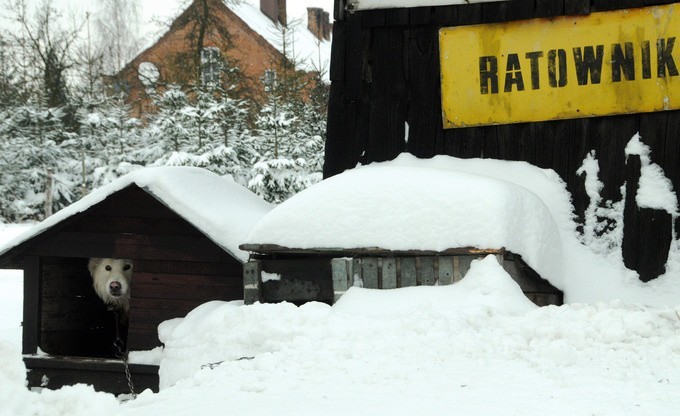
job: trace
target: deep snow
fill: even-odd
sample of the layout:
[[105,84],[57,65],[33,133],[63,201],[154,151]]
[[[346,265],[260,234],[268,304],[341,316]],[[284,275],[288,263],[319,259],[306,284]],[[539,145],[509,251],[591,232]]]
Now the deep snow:
[[[620,257],[599,255],[592,248],[598,245],[597,238],[587,233],[588,247],[582,243],[585,238],[576,231],[570,194],[561,178],[552,170],[539,168],[527,163],[486,159],[462,159],[439,155],[431,159],[420,159],[408,154],[402,154],[394,160],[356,168],[321,182],[301,192],[273,209],[256,224],[246,238],[247,243],[269,243],[291,248],[339,248],[376,247],[395,250],[413,249],[434,250],[471,246],[483,249],[505,248],[520,255],[538,273],[564,292],[566,302],[593,303],[618,299],[653,306],[680,306],[680,271],[677,264],[678,241],[673,241],[667,274],[647,284],[640,283],[636,273],[625,268]],[[654,173],[641,176],[641,192],[647,205],[665,209],[677,216],[677,199],[672,187],[657,164]],[[597,169],[593,167],[587,181],[590,199],[599,197],[597,185],[593,184]],[[630,150],[648,156],[638,134],[631,139]],[[598,212],[590,209],[586,214],[586,224],[595,222]]]
[[[244,306],[238,302],[207,302],[184,317],[162,323],[158,332],[166,347],[146,354],[133,354],[133,359],[160,361],[161,393],[144,392],[135,400],[121,404],[109,394],[96,393],[88,386],[67,387],[57,391],[30,392],[24,388],[25,367],[21,364],[17,323],[21,283],[15,271],[0,274],[2,316],[0,344],[0,415],[129,415],[308,414],[380,414],[544,415],[675,415],[680,407],[680,307],[677,268],[652,284],[636,283],[634,272],[625,270],[615,257],[602,256],[582,245],[576,237],[568,196],[556,174],[523,163],[435,158],[426,167],[453,180],[475,174],[476,191],[487,199],[502,198],[490,191],[501,179],[511,185],[507,189],[524,188],[513,196],[531,192],[542,204],[521,205],[548,210],[564,254],[563,282],[571,298],[569,305],[538,308],[528,302],[517,285],[491,256],[474,263],[463,281],[450,286],[376,290],[352,287],[333,307],[313,302],[300,307],[285,303]],[[395,162],[373,167],[395,172],[414,169],[426,162],[403,156]],[[414,185],[426,189],[433,184],[419,175]],[[584,170],[596,175],[595,157]],[[591,179],[591,195],[597,194],[597,181]],[[8,239],[6,227],[0,228],[0,239]],[[297,211],[312,223],[310,212]],[[363,174],[381,171],[367,167]],[[334,213],[316,212],[320,217]]]

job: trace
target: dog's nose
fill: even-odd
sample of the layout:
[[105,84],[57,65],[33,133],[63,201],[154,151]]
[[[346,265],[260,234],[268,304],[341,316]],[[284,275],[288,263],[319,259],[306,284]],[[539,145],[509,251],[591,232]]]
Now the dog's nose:
[[109,289],[112,294],[120,293],[122,286],[120,282],[116,281],[112,281],[109,285]]

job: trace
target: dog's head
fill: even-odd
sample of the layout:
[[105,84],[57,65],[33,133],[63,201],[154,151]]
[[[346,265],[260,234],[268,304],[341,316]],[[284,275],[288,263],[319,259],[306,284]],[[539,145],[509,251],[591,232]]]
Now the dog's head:
[[125,259],[97,258],[93,258],[89,260],[88,267],[93,280],[93,286],[95,291],[104,302],[117,308],[121,308],[127,311],[129,309],[130,291],[130,284],[132,276],[133,261]]

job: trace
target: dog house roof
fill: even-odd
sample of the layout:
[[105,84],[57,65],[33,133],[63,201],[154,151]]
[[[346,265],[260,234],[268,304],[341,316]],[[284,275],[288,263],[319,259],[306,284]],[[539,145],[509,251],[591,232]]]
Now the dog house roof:
[[96,189],[83,198],[53,215],[0,247],[0,256],[20,244],[41,234],[61,222],[77,214],[84,212],[110,195],[130,186],[135,185],[144,190],[191,224],[234,257],[243,262],[247,261],[248,254],[238,248],[254,224],[273,206],[232,180],[220,176],[205,169],[189,167],[153,167],[136,170],[100,188]]
[[253,228],[241,247],[263,253],[302,250],[322,250],[342,253],[365,250],[402,252],[417,251],[441,253],[464,247],[483,249],[506,249],[521,256],[536,271],[556,286],[562,286],[562,249],[561,234],[572,231],[560,229],[559,224],[569,224],[570,212],[568,195],[554,172],[540,169],[527,164],[480,160],[464,160],[447,157],[421,160],[409,155],[402,155],[396,160],[353,169],[325,180],[288,199],[264,216]]

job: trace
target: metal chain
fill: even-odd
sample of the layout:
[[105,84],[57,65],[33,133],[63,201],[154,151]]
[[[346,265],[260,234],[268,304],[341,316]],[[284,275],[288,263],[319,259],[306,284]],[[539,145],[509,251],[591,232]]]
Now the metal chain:
[[117,337],[114,341],[114,347],[117,351],[116,353],[116,357],[123,360],[125,372],[129,389],[133,400],[136,399],[137,395],[134,390],[134,387],[130,370],[128,356],[128,352],[123,350],[124,344],[120,337]]

